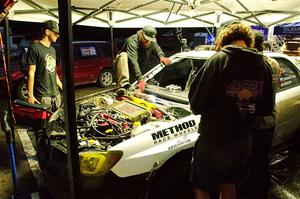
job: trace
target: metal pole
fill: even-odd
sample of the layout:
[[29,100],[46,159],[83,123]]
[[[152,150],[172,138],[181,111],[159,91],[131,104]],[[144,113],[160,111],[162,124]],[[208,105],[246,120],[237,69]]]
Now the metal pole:
[[[17,174],[17,170],[15,156],[12,134],[12,132],[13,126],[11,126],[11,122],[9,118],[9,114],[8,111],[5,110],[3,114],[3,118],[1,122],[2,122],[1,126],[3,131],[5,132],[6,142],[9,147],[9,152],[11,169],[11,173],[13,182],[14,194],[15,197],[18,198],[19,190],[19,183]],[[1,37],[1,32],[0,35]]]
[[114,52],[114,37],[113,30],[113,26],[110,26],[110,31],[111,43],[111,47],[112,61],[113,61],[115,57]]
[[66,136],[67,141],[68,163],[69,178],[70,190],[70,194],[69,198],[74,199],[80,198],[81,194],[80,177],[79,156],[78,143],[76,121],[75,96],[74,92],[73,65],[73,48],[72,44],[73,38],[72,32],[71,7],[71,0],[58,0],[60,34],[61,32],[60,39],[61,61],[63,76],[64,109]]
[[[110,30],[111,47],[111,57],[112,61],[111,59],[112,62],[111,63],[113,64],[115,58],[114,49],[114,36],[113,23],[112,25],[113,21],[112,23],[113,19],[112,13],[110,10],[109,14]],[[113,76],[113,80],[114,80],[116,76],[115,72],[115,68],[113,65],[112,70]]]
[[[111,43],[111,47],[112,61],[113,61],[115,57],[114,52],[114,34],[113,30],[114,32],[113,28],[113,24],[111,24],[110,25],[110,33]],[[112,16],[112,12],[109,12],[109,19],[110,23],[112,23],[113,18]]]
[[[4,29],[5,33],[5,60],[4,67],[6,67],[7,83],[8,105],[9,115],[11,119],[10,122],[12,127],[16,122],[15,123],[15,118],[12,111],[12,98],[11,79],[10,54],[11,45],[10,44],[9,23],[9,21],[8,17],[5,17],[5,25]],[[13,147],[15,147],[15,132],[13,127],[11,133],[12,135],[12,139]]]
[[5,17],[5,30],[4,28],[5,34],[5,45],[6,49],[5,54],[6,62],[8,70],[8,79],[11,86],[11,77],[10,60],[10,48],[11,50],[10,41],[9,26],[9,22],[8,17]]

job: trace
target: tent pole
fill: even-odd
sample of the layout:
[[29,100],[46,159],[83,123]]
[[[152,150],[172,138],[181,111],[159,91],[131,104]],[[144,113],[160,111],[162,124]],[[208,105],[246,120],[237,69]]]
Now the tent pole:
[[268,24],[267,28],[268,27],[278,24],[287,20],[295,17],[300,15],[300,12],[298,12],[294,14],[289,16],[282,19],[269,24]]
[[[112,65],[115,58],[114,51],[115,51],[114,46],[114,36],[113,23],[112,25],[113,18],[111,10],[109,13],[109,18],[110,32],[110,36],[111,42],[110,40],[111,46],[111,58],[112,60],[111,59],[112,63],[111,61]],[[113,78],[114,78],[116,74],[115,73],[115,69],[113,66],[112,68],[113,72],[112,70]]]
[[110,31],[111,43],[111,47],[112,61],[113,61],[115,57],[114,52],[114,35],[113,30],[114,32],[113,27],[114,26],[110,26]]
[[[11,67],[10,56],[11,58],[10,51],[11,47],[10,42],[9,24],[9,20],[8,17],[5,17],[4,21],[5,23],[4,29],[5,33],[5,57],[6,63],[3,63],[7,65],[6,66],[7,74],[6,72],[7,78],[7,83],[8,101],[8,105],[9,115],[11,119],[11,125],[13,125],[16,123],[15,118],[12,111],[12,101],[11,76]],[[15,147],[15,136],[14,127],[12,130],[12,137],[13,147]]]
[[111,15],[113,15],[111,11],[109,13],[109,17],[110,33],[111,43],[111,47],[112,61],[113,61],[115,57],[114,54],[114,35],[113,30],[114,32],[113,27],[113,23],[112,25],[113,21],[113,16]]
[[72,30],[71,7],[71,0],[66,0],[64,1],[58,0],[59,18],[59,23],[61,35],[60,36],[61,63],[62,67],[63,81],[63,88],[64,112],[65,124],[67,147],[67,161],[68,165],[69,181],[69,188],[70,193],[68,198],[73,199],[77,199],[81,198],[80,174],[79,157],[78,142],[76,120],[75,95],[74,90],[73,67],[69,67],[73,65],[73,47],[72,43],[73,39]]

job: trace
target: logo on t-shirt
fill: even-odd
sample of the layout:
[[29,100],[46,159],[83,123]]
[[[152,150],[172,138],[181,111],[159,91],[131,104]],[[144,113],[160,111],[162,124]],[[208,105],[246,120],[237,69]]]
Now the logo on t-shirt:
[[56,62],[55,58],[54,58],[49,54],[47,54],[45,58],[45,65],[47,70],[52,73],[53,72],[55,72],[56,66]]
[[239,81],[236,80],[231,82],[231,84],[227,87],[226,92],[228,96],[237,98],[237,104],[240,113],[252,114],[255,113],[256,109],[255,102],[257,98],[262,96],[262,91],[263,83],[264,82],[247,80]]

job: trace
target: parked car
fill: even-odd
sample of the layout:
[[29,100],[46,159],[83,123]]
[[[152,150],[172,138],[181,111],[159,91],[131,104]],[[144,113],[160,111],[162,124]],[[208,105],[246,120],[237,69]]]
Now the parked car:
[[[90,188],[94,185],[101,185],[97,190],[102,195],[112,199],[115,195],[124,197],[129,194],[136,193],[136,197],[132,195],[128,198],[138,198],[142,196],[148,198],[191,198],[192,191],[190,186],[185,186],[189,181],[190,165],[194,143],[198,137],[198,124],[200,120],[200,116],[192,114],[187,96],[190,84],[198,71],[205,61],[215,53],[214,51],[190,51],[176,54],[170,57],[173,65],[166,67],[158,65],[143,76],[147,82],[154,82],[154,85],[148,84],[143,94],[134,89],[130,90],[126,96],[117,96],[113,88],[104,92],[100,92],[78,99],[76,104],[77,131],[79,143],[80,168],[83,186]],[[300,125],[300,69],[290,61],[288,56],[276,53],[266,53],[277,60],[281,68],[281,76],[279,82],[280,88],[276,95],[276,104],[278,120],[274,137],[273,146],[274,147],[297,135]],[[58,176],[65,176],[67,169],[67,161],[66,138],[64,127],[63,107],[51,115],[41,142],[38,142],[39,161],[43,169],[52,171]],[[126,184],[134,182],[134,186],[139,188],[131,192],[124,188]],[[298,138],[293,140],[299,142]]]
[[[92,83],[96,83],[100,86],[105,88],[111,86],[113,82],[112,59],[111,57],[110,44],[109,42],[101,41],[73,41],[73,64],[74,82],[75,86]],[[24,76],[20,69],[12,72],[12,80],[14,84],[14,90],[17,98],[22,99],[27,99],[27,80]],[[57,54],[57,61],[58,73],[61,79],[62,72],[61,67],[59,62],[60,58],[60,50],[58,45],[54,44]]]
[[[11,38],[10,62],[10,67],[9,67],[7,72],[10,74],[11,74],[11,81],[15,83],[17,81],[21,80],[23,77],[24,76],[22,72],[21,73],[20,62],[21,61],[20,56],[21,50],[17,48],[17,44],[15,44],[15,40],[20,40],[18,39],[22,37],[20,36],[13,36]],[[2,95],[7,95],[7,91],[5,79],[4,64],[3,62],[2,51],[0,51],[0,91]],[[0,29],[1,31],[1,27]]]

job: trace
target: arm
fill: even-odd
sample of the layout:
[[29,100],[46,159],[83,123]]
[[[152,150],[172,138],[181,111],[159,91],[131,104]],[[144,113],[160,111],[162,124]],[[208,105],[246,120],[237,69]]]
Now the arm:
[[266,56],[264,56],[264,57],[266,61],[269,65],[271,69],[272,75],[272,79],[274,91],[276,91],[279,87],[280,72],[281,70],[280,66],[276,60],[270,57]]
[[195,114],[202,114],[206,112],[213,100],[215,100],[216,96],[216,91],[218,87],[216,80],[217,80],[214,69],[217,67],[213,65],[208,61],[207,61],[198,72],[190,87],[189,95],[188,95],[191,108],[192,112]]
[[263,115],[270,115],[272,114],[275,107],[276,92],[278,83],[275,76],[276,76],[276,69],[267,62],[265,62],[265,80],[264,82],[262,96],[263,94]]
[[63,90],[62,83],[57,73],[56,76],[56,82],[60,90]]
[[171,63],[171,60],[169,58],[165,57],[165,54],[164,53],[158,44],[156,43],[157,42],[153,43],[154,54],[158,56],[160,60],[160,62],[167,66],[168,65],[172,64]]
[[33,87],[34,89],[34,81],[36,66],[34,65],[29,65],[28,78],[28,100],[27,98],[28,103],[33,104],[36,102],[39,103],[37,99],[34,96]]
[[158,42],[154,42],[153,45],[153,50],[154,54],[160,58],[160,57],[164,57],[165,55],[161,48],[160,47],[157,43]]

